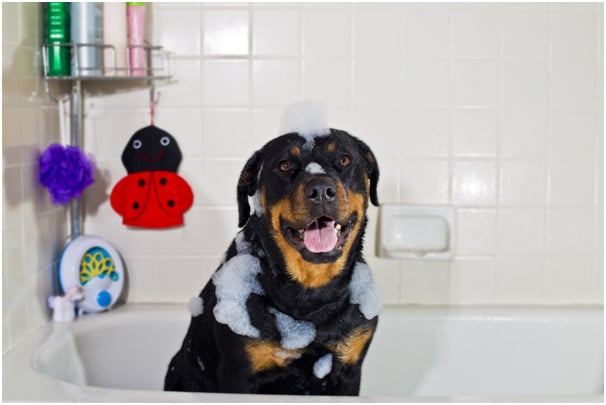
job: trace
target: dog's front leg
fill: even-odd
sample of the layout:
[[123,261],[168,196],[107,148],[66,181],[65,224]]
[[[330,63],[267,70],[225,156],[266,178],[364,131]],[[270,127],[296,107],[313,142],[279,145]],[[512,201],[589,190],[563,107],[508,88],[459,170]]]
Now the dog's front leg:
[[338,365],[335,370],[329,384],[328,391],[331,395],[357,396],[359,394],[361,378],[361,363],[354,365]]
[[358,395],[360,387],[361,373],[362,364],[376,328],[378,318],[374,318],[373,320],[354,329],[342,340],[328,346],[335,358],[335,363],[328,383],[327,392],[336,395]]
[[247,364],[243,364],[229,360],[221,362],[217,370],[219,391],[226,393],[253,393],[256,391],[251,382],[251,377],[252,377]]
[[253,374],[251,371],[250,364],[244,347],[245,341],[249,338],[233,333],[229,328],[219,324],[216,331],[216,343],[218,347],[217,353],[218,353],[216,373],[217,373],[218,391],[228,393],[254,393],[256,388],[252,383]]

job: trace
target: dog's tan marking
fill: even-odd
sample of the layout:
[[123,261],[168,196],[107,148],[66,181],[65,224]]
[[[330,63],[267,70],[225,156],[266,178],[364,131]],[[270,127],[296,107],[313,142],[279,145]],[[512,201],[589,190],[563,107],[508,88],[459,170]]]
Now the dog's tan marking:
[[[337,183],[337,199],[339,203],[339,218],[350,218],[355,211],[357,213],[358,219],[350,233],[349,239],[343,247],[343,253],[332,263],[312,263],[304,260],[300,253],[285,239],[280,226],[280,218],[285,218],[294,223],[305,223],[307,210],[306,205],[300,202],[305,200],[304,188],[301,184],[291,197],[284,198],[271,207],[270,211],[272,227],[272,235],[278,246],[283,253],[287,271],[291,277],[305,287],[310,288],[316,288],[324,286],[341,273],[349,256],[351,247],[361,228],[362,221],[367,204],[367,195],[346,191],[341,183]],[[262,192],[260,200],[264,201],[264,196]]]
[[321,263],[317,264],[308,262],[304,260],[300,253],[289,246],[289,249],[294,253],[290,254],[287,263],[287,270],[291,276],[303,286],[309,288],[317,288],[327,284],[342,271],[345,261],[345,257],[341,256],[335,262],[329,263]]
[[366,190],[366,194],[357,193],[352,191],[346,191],[341,183],[337,183],[337,200],[341,202],[338,205],[340,218],[349,218],[355,211],[358,215],[358,219],[362,218],[367,208],[367,197],[369,193],[369,189],[368,182],[366,182],[367,185]]
[[356,364],[360,359],[362,353],[367,346],[374,333],[374,328],[364,326],[353,330],[353,331],[343,340],[334,345],[330,345],[329,349],[335,353],[337,357],[342,363],[350,365]]
[[292,350],[282,348],[279,343],[271,341],[256,340],[250,339],[245,344],[245,350],[248,356],[251,370],[255,373],[276,367],[285,367],[292,361],[301,357],[303,350]]
[[290,154],[294,156],[299,156],[301,152],[301,150],[298,146],[294,146],[290,148]]
[[337,147],[337,144],[335,142],[331,142],[327,144],[326,149],[327,151],[332,153],[336,151]]

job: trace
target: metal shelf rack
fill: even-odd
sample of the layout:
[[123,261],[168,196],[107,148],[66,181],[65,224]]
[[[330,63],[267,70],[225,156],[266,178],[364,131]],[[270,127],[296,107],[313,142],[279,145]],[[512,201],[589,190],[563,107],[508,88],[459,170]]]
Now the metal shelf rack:
[[[131,46],[127,47],[126,52],[127,67],[118,67],[116,63],[116,49],[113,45],[103,44],[84,44],[83,43],[55,43],[42,45],[43,71],[45,82],[45,89],[48,95],[52,98],[48,84],[50,82],[62,82],[71,83],[70,98],[71,103],[70,118],[70,145],[81,147],[84,129],[83,121],[84,113],[83,84],[88,83],[108,82],[127,83],[147,83],[150,89],[150,103],[156,104],[155,81],[167,81],[173,79],[170,71],[169,54],[160,46],[149,45],[137,46],[144,49],[147,63],[146,76],[130,76],[129,71],[130,61],[128,57]],[[75,61],[75,67],[76,75],[62,76],[51,76],[47,75],[49,64],[49,47],[69,47],[71,55],[80,55],[79,49],[86,47],[100,48],[103,55],[101,66],[97,68],[102,74],[91,75],[86,69],[80,67],[80,62],[78,56]],[[73,240],[82,234],[82,205],[80,199],[73,199],[70,203],[70,239]],[[108,52],[111,63],[107,64]]]

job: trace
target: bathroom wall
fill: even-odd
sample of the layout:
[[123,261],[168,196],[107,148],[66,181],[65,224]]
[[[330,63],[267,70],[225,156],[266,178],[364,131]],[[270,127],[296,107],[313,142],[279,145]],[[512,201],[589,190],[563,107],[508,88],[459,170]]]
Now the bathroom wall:
[[40,76],[41,66],[39,46],[39,5],[35,3],[2,3],[2,140],[3,194],[2,275],[2,348],[4,353],[13,347],[30,331],[46,322],[49,313],[46,307],[46,299],[54,290],[52,273],[54,266],[67,235],[65,208],[53,206],[45,190],[37,184],[37,157],[44,148],[54,142],[59,142],[59,127],[57,107],[47,96]]
[[102,183],[88,193],[91,206],[84,231],[107,238],[121,250],[130,274],[129,302],[187,302],[209,278],[237,229],[236,181],[243,164],[256,148],[277,134],[280,112],[290,102],[314,97],[327,103],[330,126],[345,129],[365,140],[376,152],[382,172],[378,194],[382,202],[455,205],[458,224],[456,253],[452,261],[392,261],[373,256],[377,209],[371,209],[366,252],[386,303],[425,304],[597,304],[603,303],[603,5],[599,3],[423,4],[196,4],[156,3],[152,5],[154,41],[172,52],[173,83],[161,85],[155,123],[176,137],[185,156],[179,172],[195,189],[194,207],[185,215],[186,227],[156,232],[124,228],[106,199],[113,185],[126,174],[119,159],[128,138],[139,128],[149,123],[148,91],[143,88],[89,99],[86,144],[101,169]]
[[[161,84],[155,123],[177,137],[185,157],[179,172],[195,189],[195,205],[186,215],[184,228],[159,231],[126,229],[106,200],[114,184],[126,173],[118,158],[132,133],[149,122],[147,88],[106,83],[87,96],[85,144],[98,161],[97,183],[87,191],[85,233],[99,235],[118,246],[129,270],[128,302],[187,302],[209,278],[236,230],[235,186],[241,167],[254,150],[277,134],[279,115],[286,104],[311,97],[327,102],[330,124],[363,138],[374,149],[382,168],[379,195],[382,202],[454,205],[457,209],[458,243],[453,261],[391,261],[373,256],[377,208],[371,208],[366,250],[385,303],[442,304],[603,304],[603,4],[511,4],[230,4],[153,3],[154,42],[171,51],[174,82]],[[57,104],[46,95],[40,73],[38,5],[27,3],[3,3],[3,354],[49,317],[44,301],[54,289],[52,271],[67,235],[65,208],[53,206],[36,181],[38,154],[49,144],[60,140]],[[61,88],[53,87],[53,97],[61,94]]]

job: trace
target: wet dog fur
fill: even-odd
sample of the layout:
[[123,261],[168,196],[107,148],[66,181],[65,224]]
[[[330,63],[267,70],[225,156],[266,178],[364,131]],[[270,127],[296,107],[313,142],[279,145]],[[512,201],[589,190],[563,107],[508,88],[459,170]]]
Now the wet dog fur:
[[[378,206],[377,187],[379,171],[375,156],[365,143],[341,130],[330,129],[324,134],[312,137],[291,133],[278,137],[253,154],[242,170],[237,187],[240,231],[230,246],[221,265],[199,295],[199,311],[193,314],[182,346],[171,360],[165,379],[165,390],[203,392],[332,395],[358,395],[360,385],[361,367],[378,322],[379,304],[372,277],[362,255],[363,236],[367,221],[366,211],[369,201]],[[252,213],[248,197],[253,201]]]

